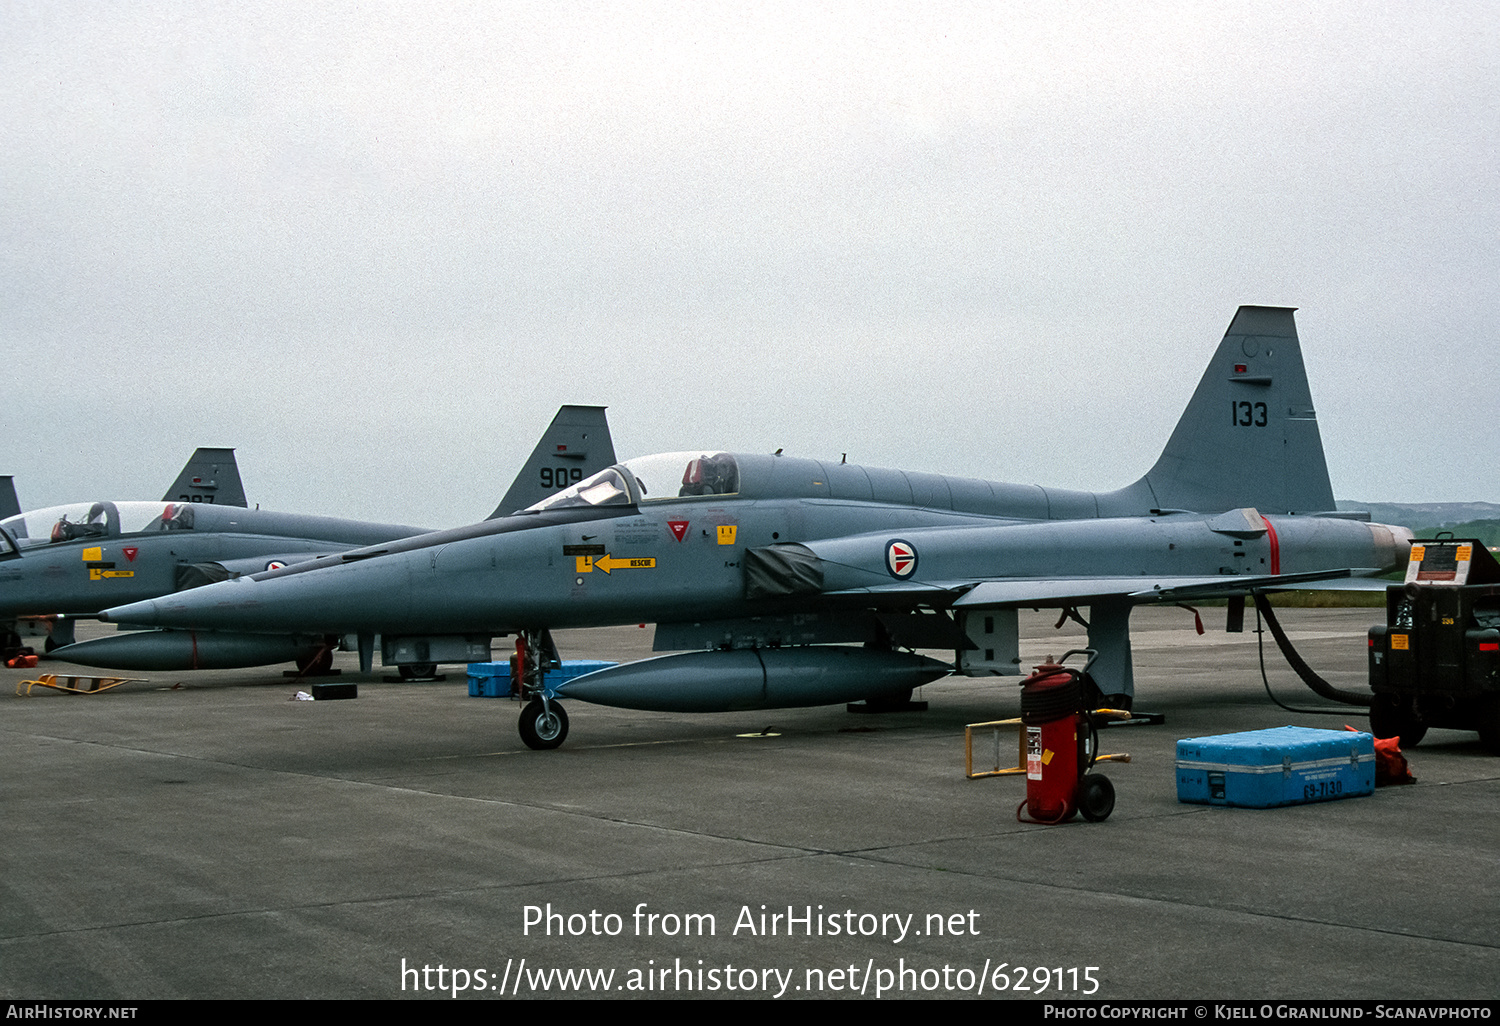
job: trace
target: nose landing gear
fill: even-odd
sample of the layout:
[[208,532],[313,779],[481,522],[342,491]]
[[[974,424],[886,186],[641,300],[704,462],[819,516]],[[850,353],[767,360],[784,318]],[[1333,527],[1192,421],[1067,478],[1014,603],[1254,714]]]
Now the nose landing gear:
[[544,684],[545,670],[559,668],[561,663],[549,631],[527,631],[517,635],[515,655],[512,660],[512,697],[526,703],[520,716],[518,728],[521,739],[526,746],[534,750],[548,750],[558,748],[566,738],[569,726],[567,714],[560,702],[547,696]]
[[566,738],[568,730],[568,717],[561,703],[537,697],[531,700],[522,711],[518,727],[521,738],[528,747],[535,750],[546,750],[558,748]]

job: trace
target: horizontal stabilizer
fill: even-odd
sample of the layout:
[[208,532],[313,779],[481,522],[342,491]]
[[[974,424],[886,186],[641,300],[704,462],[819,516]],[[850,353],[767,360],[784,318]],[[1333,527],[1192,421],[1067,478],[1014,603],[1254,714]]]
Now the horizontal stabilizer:
[[1352,573],[1373,574],[1379,571],[1368,568],[1352,570],[1346,568],[1297,574],[1245,576],[1221,575],[1196,577],[1150,576],[1081,579],[989,581],[979,584],[953,605],[960,607],[1051,606],[1080,603],[1106,598],[1127,598],[1136,602],[1195,600],[1244,594],[1253,590],[1281,590],[1314,586],[1319,582],[1336,580],[1343,590],[1358,590]]

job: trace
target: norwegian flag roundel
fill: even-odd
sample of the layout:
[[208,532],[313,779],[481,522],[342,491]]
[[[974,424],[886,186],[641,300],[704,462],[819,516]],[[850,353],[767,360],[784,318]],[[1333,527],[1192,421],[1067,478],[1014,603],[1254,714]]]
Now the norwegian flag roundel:
[[908,542],[901,540],[893,540],[888,543],[886,551],[886,558],[887,568],[892,577],[903,580],[912,576],[916,569],[918,558],[915,548]]

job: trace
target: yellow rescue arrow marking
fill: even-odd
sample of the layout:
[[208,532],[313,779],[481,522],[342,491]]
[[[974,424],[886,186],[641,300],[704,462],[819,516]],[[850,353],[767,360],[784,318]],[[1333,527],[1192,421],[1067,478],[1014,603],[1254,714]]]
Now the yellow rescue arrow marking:
[[652,557],[630,557],[616,558],[606,554],[602,556],[586,557],[577,557],[576,568],[578,573],[590,572],[594,569],[598,569],[609,575],[615,569],[630,568],[655,568],[656,560]]

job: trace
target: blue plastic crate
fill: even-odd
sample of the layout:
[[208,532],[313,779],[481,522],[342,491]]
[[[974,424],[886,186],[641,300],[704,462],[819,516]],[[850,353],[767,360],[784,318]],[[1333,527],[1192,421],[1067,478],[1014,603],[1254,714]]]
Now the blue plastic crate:
[[1262,808],[1311,803],[1368,795],[1374,791],[1375,759],[1372,734],[1367,733],[1288,726],[1255,731],[1179,740],[1176,751],[1177,793],[1180,802]]
[[506,662],[472,663],[468,665],[469,696],[474,697],[506,697],[510,691],[510,663]]
[[606,669],[618,665],[614,662],[595,660],[568,660],[563,662],[561,670],[549,671],[546,675],[546,680],[549,685],[559,684],[598,670]]
[[[506,662],[468,664],[469,696],[474,697],[502,698],[509,696],[511,688],[510,663]],[[585,674],[618,665],[614,662],[595,660],[564,660],[560,669],[548,671],[544,678],[549,688]]]

